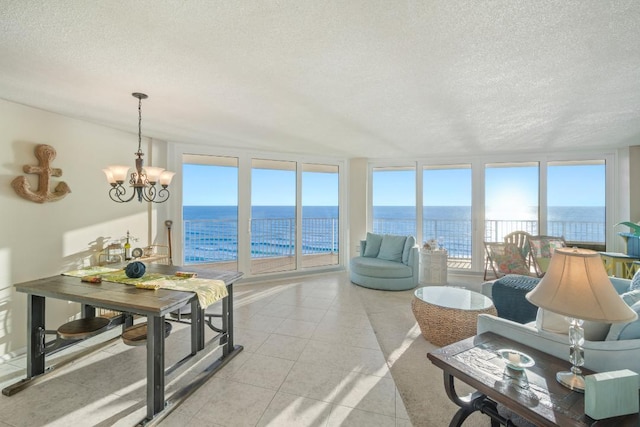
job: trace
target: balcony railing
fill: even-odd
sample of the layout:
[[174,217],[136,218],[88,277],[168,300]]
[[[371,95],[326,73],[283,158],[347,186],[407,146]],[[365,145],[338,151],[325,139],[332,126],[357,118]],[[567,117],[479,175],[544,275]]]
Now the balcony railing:
[[[233,261],[237,259],[237,245],[238,225],[236,220],[210,220],[184,220],[184,255],[185,263],[199,263]],[[251,258],[287,257],[295,255],[296,229],[296,220],[292,218],[275,218],[271,219],[255,219],[251,221]],[[339,250],[338,218],[303,218],[302,223],[302,255],[321,254],[337,254]]]
[[[184,220],[184,251],[185,263],[200,263],[230,261],[238,259],[238,225],[236,220]],[[273,219],[256,219],[251,221],[251,258],[261,258],[294,256],[296,245],[296,221],[292,218],[277,218]],[[423,224],[423,240],[440,239],[448,250],[450,258],[470,260],[472,251],[472,225],[470,220],[446,220],[424,219]],[[303,218],[302,223],[302,255],[338,253],[339,247],[338,218]],[[564,236],[565,240],[572,242],[605,243],[605,224],[600,222],[560,221],[549,221],[547,234],[555,236]],[[538,221],[520,220],[486,220],[485,225],[484,241],[502,241],[503,236],[515,230],[526,231],[533,235],[538,235]],[[416,235],[416,221],[408,219],[375,219],[372,230],[377,233],[408,235]]]

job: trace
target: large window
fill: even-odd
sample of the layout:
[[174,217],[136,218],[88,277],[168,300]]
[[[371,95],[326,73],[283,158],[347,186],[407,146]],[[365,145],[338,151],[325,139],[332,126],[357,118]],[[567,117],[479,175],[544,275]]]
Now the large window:
[[606,225],[605,216],[605,161],[562,162],[552,162],[548,163],[547,208],[547,234],[555,236],[563,236],[568,242],[577,242],[603,244],[605,240],[605,229]]
[[302,267],[311,267],[338,264],[339,260],[339,170],[336,165],[311,164],[302,164],[302,171]]
[[237,157],[200,154],[191,154],[193,147],[181,148],[182,172],[177,181],[182,183],[182,227],[174,223],[173,232],[175,241],[173,256],[175,263],[194,264],[214,264],[214,268],[243,271],[245,277],[307,269],[317,270],[343,263],[341,246],[345,240],[341,215],[342,179],[343,162],[316,163],[264,157],[258,158],[245,153]]
[[427,166],[423,167],[423,218],[422,237],[424,241],[434,240],[447,249],[450,263],[456,263],[456,268],[471,269],[472,245],[472,184],[471,165]]
[[[434,165],[417,161],[414,167],[371,164],[371,193],[372,230],[379,233],[412,234],[421,242],[433,240],[443,245],[449,252],[449,268],[481,271],[484,265],[484,242],[503,242],[506,235],[515,231],[523,231],[533,235],[562,236],[569,243],[598,250],[605,250],[608,232],[613,226],[607,216],[616,215],[606,203],[611,201],[612,171],[607,169],[615,157],[611,154],[596,155],[590,160],[587,153],[581,153],[582,159],[573,159],[566,155],[553,155],[561,159],[490,160],[475,159],[467,164],[444,163]],[[421,183],[417,189],[413,182]]]
[[399,167],[382,167],[374,168],[372,177],[373,181],[372,191],[373,211],[373,229],[374,233],[405,235],[416,235],[416,176],[415,168]]
[[501,242],[507,234],[513,231],[525,231],[531,234],[538,234],[539,167],[537,163],[496,163],[486,165],[485,170],[485,236],[484,241]]
[[284,161],[252,159],[251,192],[251,274],[292,270],[296,269],[296,162]]
[[183,254],[185,263],[217,263],[220,269],[238,270],[238,159],[230,157],[190,155],[185,157],[182,170],[183,174]]

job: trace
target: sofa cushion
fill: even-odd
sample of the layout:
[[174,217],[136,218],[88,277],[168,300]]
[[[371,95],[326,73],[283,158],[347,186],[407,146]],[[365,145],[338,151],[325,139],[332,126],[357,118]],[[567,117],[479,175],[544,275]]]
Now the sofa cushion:
[[407,237],[405,236],[388,235],[384,235],[382,241],[379,252],[377,258],[385,260],[397,262],[401,263],[404,248]]
[[402,262],[406,265],[408,265],[408,263],[410,255],[411,248],[415,247],[416,242],[415,238],[412,236],[408,236],[406,239],[402,255]]
[[[539,308],[537,313],[535,325],[537,329],[567,335],[570,325],[567,317],[545,309]],[[589,341],[602,341],[606,339],[612,325],[608,323],[589,321],[584,321],[582,326],[584,331],[584,338]]]
[[[627,323],[613,323],[606,338],[607,341],[623,340],[638,339],[640,338],[640,319]],[[630,306],[637,314],[640,314],[640,302],[637,302]]]
[[351,259],[350,264],[350,269],[357,274],[364,276],[381,278],[386,279],[403,278],[412,277],[414,269],[400,262],[390,261],[377,258],[363,257],[356,257]]
[[376,258],[378,256],[383,238],[383,236],[381,235],[368,232],[366,237],[366,241],[365,250],[363,256],[368,257]]

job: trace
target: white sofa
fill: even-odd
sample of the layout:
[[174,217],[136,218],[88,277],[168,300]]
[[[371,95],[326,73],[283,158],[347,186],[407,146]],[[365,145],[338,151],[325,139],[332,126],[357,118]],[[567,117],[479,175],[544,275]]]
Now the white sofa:
[[[536,327],[536,322],[522,324],[487,314],[482,314],[478,316],[477,333],[492,332],[529,346],[568,361],[569,355],[569,344],[567,335],[541,330]],[[640,339],[622,339],[624,340],[585,341],[583,346],[584,352],[585,367],[594,371],[599,372],[627,369],[640,373]],[[629,289],[630,280],[611,278],[612,283],[620,295]],[[640,328],[640,320],[630,323],[628,329],[636,329]],[[483,293],[491,290],[484,289]]]

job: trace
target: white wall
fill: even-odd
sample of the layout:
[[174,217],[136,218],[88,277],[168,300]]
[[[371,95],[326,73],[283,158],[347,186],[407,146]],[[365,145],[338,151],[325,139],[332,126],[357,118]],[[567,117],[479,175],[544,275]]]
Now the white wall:
[[[137,135],[119,131],[1,100],[0,102],[0,176],[0,359],[6,359],[17,352],[23,351],[26,344],[26,295],[14,291],[13,284],[53,275],[93,263],[105,243],[123,237],[128,230],[140,239],[133,247],[163,240],[163,227],[156,236],[157,226],[149,227],[149,218],[163,224],[166,207],[157,204],[151,212],[145,203],[134,202],[118,204],[110,200],[107,193],[109,187],[101,170],[111,164],[135,165],[133,153],[137,150]],[[63,176],[53,179],[52,189],[60,181],[65,181],[73,191],[62,200],[39,204],[20,198],[9,184],[17,176],[26,175],[33,190],[37,189],[37,176],[23,173],[23,165],[37,165],[33,150],[38,143],[52,145],[58,153],[51,167],[62,168]],[[78,304],[48,300],[46,314],[47,329],[53,329],[77,315],[79,310]],[[153,140],[153,146],[158,152],[153,166],[166,159],[166,144]],[[143,151],[149,155],[150,141],[143,140]]]
[[368,202],[367,198],[368,192],[368,161],[365,157],[364,158],[351,159],[349,163],[348,190],[349,216],[349,242],[348,259],[358,255],[360,240],[366,239],[367,225],[367,216]]

